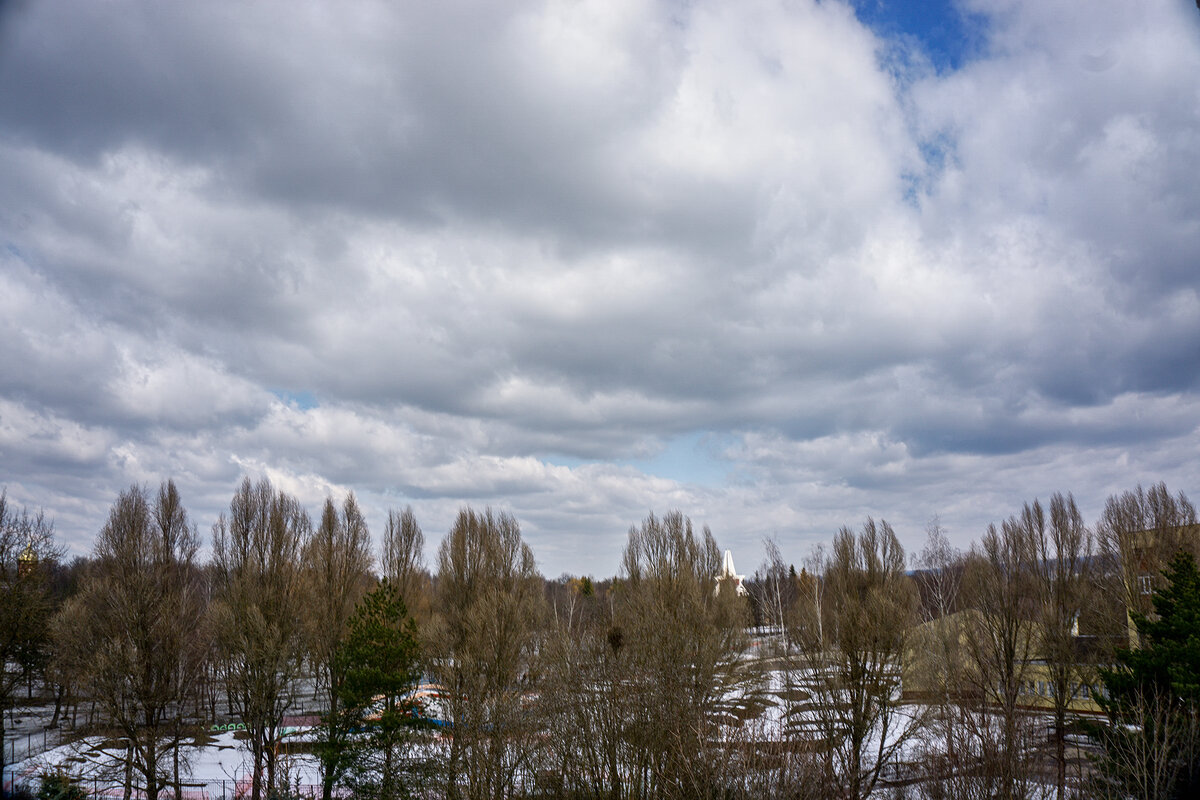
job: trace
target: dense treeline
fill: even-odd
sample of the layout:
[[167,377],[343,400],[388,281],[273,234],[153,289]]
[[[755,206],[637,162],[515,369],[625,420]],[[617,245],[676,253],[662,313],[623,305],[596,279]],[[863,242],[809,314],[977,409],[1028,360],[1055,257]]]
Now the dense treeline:
[[[506,513],[463,509],[439,545],[433,572],[423,562],[425,538],[411,508],[389,512],[376,568],[370,532],[353,495],[327,499],[316,522],[296,499],[266,481],[246,478],[211,531],[212,561],[198,562],[201,539],[173,482],[119,494],[89,558],[64,564],[49,521],[0,501],[0,707],[8,709],[38,688],[54,708],[52,724],[119,739],[106,767],[112,782],[150,798],[181,796],[192,749],[215,720],[238,723],[254,800],[287,796],[289,751],[310,753],[320,771],[322,797],[631,798],[872,797],[884,792],[931,798],[1187,797],[1198,783],[1200,750],[1195,625],[1200,624],[1200,582],[1192,559],[1200,546],[1195,507],[1160,484],[1111,497],[1096,525],[1088,526],[1069,494],[1027,504],[962,553],[934,522],[921,552],[908,556],[890,525],[880,519],[842,530],[796,566],[769,540],[764,563],[744,586],[723,571],[717,540],[678,512],[650,516],[631,529],[617,576],[543,579],[516,520]],[[308,737],[288,746],[285,722],[302,713],[318,721]]]

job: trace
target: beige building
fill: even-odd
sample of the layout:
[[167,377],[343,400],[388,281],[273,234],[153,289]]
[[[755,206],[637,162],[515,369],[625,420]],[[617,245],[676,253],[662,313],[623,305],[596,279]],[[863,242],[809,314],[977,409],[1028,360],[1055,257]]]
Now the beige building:
[[1118,534],[1116,544],[1119,550],[1120,570],[1125,594],[1126,618],[1130,647],[1137,647],[1138,640],[1133,613],[1149,614],[1153,608],[1151,599],[1155,591],[1162,588],[1164,580],[1162,573],[1176,553],[1182,550],[1189,552],[1200,562],[1200,524],[1168,527]]
[[[904,696],[917,701],[939,696],[961,699],[977,698],[986,693],[970,655],[972,630],[982,623],[981,615],[975,609],[966,609],[927,622],[914,628],[903,665],[902,682]],[[1026,649],[1030,657],[1018,666],[1018,692],[1020,705],[1031,710],[1051,710],[1053,706],[1053,689],[1048,666],[1036,657],[1041,637],[1038,623],[1029,622],[1022,637],[1027,643]],[[1100,713],[1102,709],[1094,698],[1100,682],[1096,679],[1072,682],[1068,709],[1078,713]],[[1087,660],[1086,646],[1081,646],[1081,659]],[[1081,644],[1087,637],[1080,637]]]

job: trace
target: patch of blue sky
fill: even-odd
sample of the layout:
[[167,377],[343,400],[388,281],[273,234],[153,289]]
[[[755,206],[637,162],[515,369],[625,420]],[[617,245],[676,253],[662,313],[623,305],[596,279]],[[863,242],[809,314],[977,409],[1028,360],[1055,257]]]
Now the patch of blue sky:
[[718,486],[725,482],[731,470],[731,463],[722,456],[724,438],[708,432],[694,432],[668,441],[661,451],[649,458],[629,460],[625,463],[647,474],[675,480],[681,483],[710,487]]
[[[648,475],[665,478],[692,485],[714,487],[727,483],[733,472],[733,464],[722,454],[728,443],[727,437],[707,432],[694,432],[671,439],[653,455],[642,458],[615,459],[605,462],[623,466],[632,467]],[[572,468],[595,462],[595,460],[555,454],[543,457],[546,462]]]
[[931,168],[937,171],[941,171],[946,167],[948,162],[954,161],[957,155],[955,141],[948,133],[943,131],[934,136],[923,140],[919,142],[919,148],[923,161]]
[[955,164],[957,158],[956,141],[948,132],[941,131],[930,137],[920,139],[917,143],[921,157],[922,169],[914,172],[906,172],[901,176],[905,187],[904,197],[907,202],[915,207],[919,206],[921,198],[930,190],[947,167]]
[[986,17],[969,11],[955,0],[850,0],[859,20],[884,39],[913,41],[918,45],[938,74],[957,70],[977,56],[981,52],[986,36]]
[[538,454],[537,457],[545,463],[557,466],[562,466],[574,469],[587,464],[597,463],[596,460],[566,455],[558,453],[553,453],[549,454]]
[[277,389],[272,389],[271,392],[282,402],[290,406],[294,406],[301,410],[310,410],[319,406],[317,399],[313,393],[309,391],[297,391]]

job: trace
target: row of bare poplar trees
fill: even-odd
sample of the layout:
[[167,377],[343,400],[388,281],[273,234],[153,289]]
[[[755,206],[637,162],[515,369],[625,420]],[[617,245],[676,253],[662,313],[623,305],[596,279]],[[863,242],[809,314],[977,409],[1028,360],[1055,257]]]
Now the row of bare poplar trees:
[[[753,588],[756,621],[770,622],[784,637],[780,660],[789,691],[800,691],[808,700],[809,723],[828,747],[824,773],[836,786],[827,796],[867,798],[886,777],[897,783],[913,780],[909,793],[928,798],[1025,798],[1044,796],[1048,786],[1056,798],[1104,796],[1087,755],[1071,745],[1085,739],[1076,709],[1103,687],[1101,669],[1112,665],[1115,649],[1130,646],[1129,612],[1147,612],[1150,584],[1175,551],[1200,545],[1195,508],[1182,493],[1174,496],[1161,484],[1111,497],[1095,527],[1088,526],[1071,495],[1054,494],[1046,506],[1036,501],[985,533],[966,553],[954,549],[937,523],[930,526],[926,546],[908,564],[890,527],[869,520],[858,534],[843,528],[828,555],[820,554],[797,576],[772,545]],[[1120,767],[1129,771],[1157,769],[1150,759]]]
[[[1070,495],[1027,505],[963,554],[953,549],[937,525],[911,565],[889,524],[869,520],[857,531],[845,527],[797,573],[772,542],[746,598],[717,583],[722,561],[715,539],[677,512],[647,519],[630,531],[618,578],[543,580],[512,516],[463,509],[439,548],[434,572],[423,564],[424,537],[410,509],[388,514],[378,571],[404,597],[421,646],[420,669],[442,688],[441,714],[451,726],[440,735],[414,732],[406,756],[390,763],[401,779],[377,783],[379,796],[651,798],[788,796],[866,798],[888,783],[926,797],[1031,797],[1036,783],[1055,785],[1058,797],[1085,791],[1083,774],[1069,775],[1068,740],[1071,700],[1096,683],[1095,668],[1126,632],[1129,578],[1121,573],[1123,543],[1136,532],[1196,524],[1195,508],[1160,485],[1111,498],[1095,529],[1086,525]],[[376,583],[370,533],[353,496],[327,502],[315,524],[296,499],[263,481],[244,480],[212,531],[212,563],[197,562],[200,541],[174,485],[124,491],[113,505],[82,583],[54,615],[47,679],[64,701],[127,744],[113,765],[126,788],[180,796],[188,743],[213,721],[236,720],[244,726],[253,800],[286,794],[287,768],[279,746],[286,717],[304,711],[329,715],[339,704],[339,650],[356,607]],[[1049,736],[1030,712],[1033,675],[1051,684]],[[339,791],[339,776],[331,767],[322,778],[326,798]]]

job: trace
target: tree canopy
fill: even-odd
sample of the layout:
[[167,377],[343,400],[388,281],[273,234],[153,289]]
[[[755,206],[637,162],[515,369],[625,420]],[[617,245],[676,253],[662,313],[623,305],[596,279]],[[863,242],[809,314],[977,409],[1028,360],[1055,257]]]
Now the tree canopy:
[[1200,790],[1200,574],[1193,556],[1184,550],[1175,555],[1163,573],[1168,583],[1152,597],[1154,613],[1133,615],[1141,647],[1117,650],[1115,668],[1100,672],[1109,696],[1102,701],[1111,723],[1099,733],[1104,750],[1099,778],[1108,797],[1194,798]]

